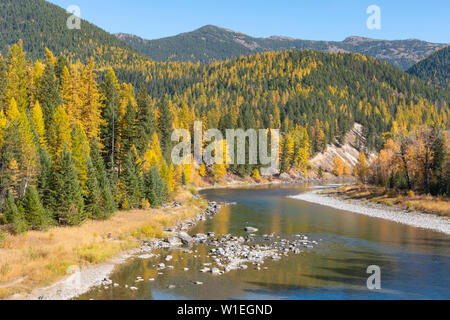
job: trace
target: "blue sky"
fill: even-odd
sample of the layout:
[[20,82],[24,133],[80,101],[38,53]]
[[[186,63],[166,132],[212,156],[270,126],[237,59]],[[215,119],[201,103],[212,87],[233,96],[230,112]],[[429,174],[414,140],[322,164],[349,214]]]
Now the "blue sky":
[[[168,0],[164,1],[142,0],[51,0],[49,1],[66,9],[69,5],[78,5],[81,10],[81,17],[112,33],[122,32],[135,34],[147,39],[154,39],[191,31],[205,25],[210,24],[242,32],[251,36],[262,37],[280,35],[312,40],[342,40],[348,36],[355,35],[388,40],[415,38],[432,42],[450,43],[450,0],[444,0],[313,0],[229,0],[225,1],[213,0]],[[371,5],[378,5],[381,10],[381,30],[369,30],[365,24],[369,16],[365,10]]]

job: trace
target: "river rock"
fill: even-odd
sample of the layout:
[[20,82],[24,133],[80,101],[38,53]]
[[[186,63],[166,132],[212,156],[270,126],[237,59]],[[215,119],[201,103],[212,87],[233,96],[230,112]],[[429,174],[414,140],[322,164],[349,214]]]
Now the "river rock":
[[180,232],[179,234],[178,232],[178,237],[182,242],[184,244],[189,244],[193,242],[193,238],[188,234],[185,232]]
[[284,182],[291,182],[292,180],[292,179],[289,174],[285,173],[283,173],[279,176],[280,180],[282,180]]
[[173,237],[169,237],[164,240],[168,243],[169,243],[170,246],[177,246],[181,244],[180,239],[178,237],[174,236]]
[[206,241],[208,237],[207,236],[207,235],[200,233],[198,235],[197,233],[194,237],[196,240],[201,242]]

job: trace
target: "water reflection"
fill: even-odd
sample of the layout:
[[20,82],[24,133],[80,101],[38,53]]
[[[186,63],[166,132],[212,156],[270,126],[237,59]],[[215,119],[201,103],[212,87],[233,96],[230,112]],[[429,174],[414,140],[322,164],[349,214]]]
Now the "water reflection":
[[[288,198],[305,190],[304,186],[292,187],[268,187],[228,190],[224,189],[205,191],[204,196],[212,200],[236,202],[236,205],[224,208],[215,218],[198,225],[191,233],[212,231],[218,234],[231,233],[237,235],[244,235],[244,227],[250,225],[259,229],[260,233],[288,235],[304,233],[314,240],[322,240],[317,248],[284,258],[279,261],[269,261],[264,265],[268,270],[255,271],[251,266],[248,270],[234,271],[222,276],[214,276],[199,272],[203,263],[211,262],[207,255],[210,248],[202,246],[196,247],[191,254],[178,249],[170,253],[173,257],[173,270],[164,270],[159,275],[156,266],[169,252],[159,250],[160,257],[151,259],[134,259],[119,267],[111,278],[120,287],[96,288],[79,298],[85,299],[262,299],[395,299],[450,298],[450,281],[448,275],[450,264],[449,237],[444,234],[404,225],[389,221],[339,210]],[[382,271],[382,291],[369,291],[366,287],[366,267],[374,264],[380,266]],[[136,283],[137,276],[143,277],[145,281]],[[193,281],[202,281],[203,285],[195,285]],[[175,285],[176,289],[168,289],[168,285]],[[138,290],[129,290],[134,285]]]

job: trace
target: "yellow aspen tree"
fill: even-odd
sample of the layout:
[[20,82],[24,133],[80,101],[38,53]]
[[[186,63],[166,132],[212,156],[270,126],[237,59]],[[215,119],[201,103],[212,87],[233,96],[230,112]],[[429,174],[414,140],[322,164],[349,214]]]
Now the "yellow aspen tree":
[[9,64],[9,68],[7,74],[6,83],[6,87],[4,93],[5,102],[11,101],[12,98],[14,98],[17,105],[18,110],[25,111],[28,105],[28,94],[29,90],[30,80],[27,68],[27,63],[24,51],[23,50],[23,43],[20,39],[19,42],[13,45],[10,49]]
[[54,114],[53,120],[50,128],[50,132],[48,144],[53,158],[57,158],[64,149],[66,147],[71,150],[71,130],[69,117],[62,106],[59,106],[56,110]]
[[254,169],[253,174],[252,172],[252,177],[258,180],[261,179],[260,173],[258,169]]
[[333,161],[333,174],[339,177],[343,175],[344,173],[344,163],[341,158],[337,157],[335,157]]
[[205,163],[201,163],[200,167],[199,168],[199,174],[201,177],[205,177],[207,174],[206,166]]
[[63,105],[66,112],[72,124],[76,123],[77,121],[81,121],[82,115],[82,103],[80,97],[80,81],[78,71],[76,65],[71,65],[71,71],[66,66],[64,67],[61,79],[61,96],[63,100]]
[[27,115],[24,113],[20,113],[18,120],[18,132],[20,148],[19,163],[19,198],[22,199],[28,186],[32,183],[38,171],[38,157],[34,141],[34,137],[32,131]]
[[[369,174],[369,164],[367,161],[365,154],[361,151],[358,158],[358,161],[356,167],[356,172],[358,177],[361,182],[365,183],[367,178]],[[384,154],[379,154],[383,157],[385,157],[385,152],[382,153]]]
[[86,182],[88,179],[88,163],[89,159],[90,151],[89,143],[86,135],[81,123],[77,122],[77,123],[73,125],[71,136],[72,136],[72,143],[71,150],[72,156],[74,160],[74,164],[79,176],[80,184],[84,192],[86,192]]
[[39,101],[36,101],[31,111],[31,116],[33,127],[34,127],[39,139],[40,146],[44,148],[47,146],[46,134],[43,115],[42,110],[40,106]]
[[11,98],[10,102],[7,109],[6,116],[9,122],[11,123],[15,122],[15,120],[19,118],[20,113],[17,106],[16,100],[13,98]]
[[157,165],[160,169],[163,161],[164,161],[157,133],[155,132],[152,137],[150,142],[149,143],[146,151],[144,154],[144,164],[143,166],[145,171],[146,171],[150,170],[153,166]]
[[100,132],[100,127],[104,122],[101,116],[101,97],[96,80],[96,75],[94,71],[95,67],[93,57],[91,57],[88,64],[82,69],[81,76],[81,93],[80,93],[82,105],[81,111],[82,123],[89,141],[94,137],[98,137]]

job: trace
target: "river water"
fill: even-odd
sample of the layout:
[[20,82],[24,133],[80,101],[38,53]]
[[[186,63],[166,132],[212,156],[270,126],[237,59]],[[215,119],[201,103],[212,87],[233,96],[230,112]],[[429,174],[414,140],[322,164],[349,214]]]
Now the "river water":
[[[160,257],[147,259],[135,258],[117,267],[110,278],[120,286],[95,287],[78,299],[450,299],[450,237],[444,234],[380,219],[309,203],[288,197],[309,190],[305,185],[291,186],[271,186],[246,188],[209,190],[201,192],[204,198],[211,200],[236,203],[223,209],[214,218],[201,223],[191,230],[191,234],[213,232],[221,234],[245,235],[244,227],[249,226],[259,228],[258,234],[294,235],[299,233],[308,235],[309,239],[318,241],[318,245],[297,255],[290,255],[277,261],[268,260],[263,266],[267,268],[258,271],[251,267],[246,270],[238,270],[219,276],[198,271],[211,259],[207,257],[210,248],[202,246],[194,247],[194,253],[188,253],[181,250],[169,251],[158,251]],[[371,290],[367,289],[367,268],[372,265],[379,266],[381,271],[381,290]],[[173,266],[172,270],[158,271],[155,266],[162,261]],[[169,264],[163,260],[168,253],[174,258]],[[204,285],[195,285],[194,281],[200,281]],[[144,281],[136,282],[137,277],[142,277]]]

